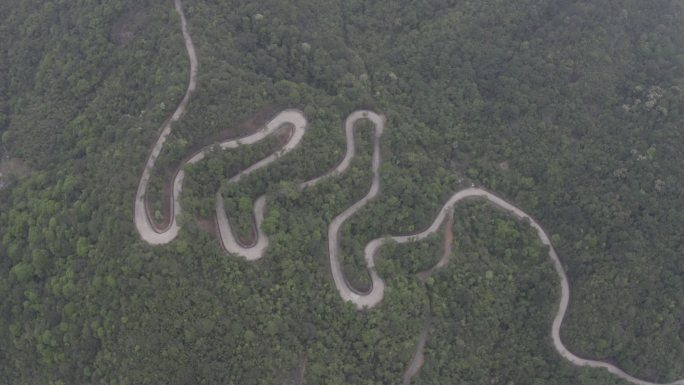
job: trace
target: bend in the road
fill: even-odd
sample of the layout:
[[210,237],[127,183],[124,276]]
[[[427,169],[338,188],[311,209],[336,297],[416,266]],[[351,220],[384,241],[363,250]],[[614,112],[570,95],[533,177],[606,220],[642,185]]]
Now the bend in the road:
[[178,121],[185,111],[189,102],[192,92],[197,88],[198,60],[195,48],[188,30],[187,20],[184,14],[180,0],[175,0],[175,8],[180,17],[183,38],[190,63],[190,68],[186,93],[169,119],[162,125],[159,136],[148,158],[137,189],[134,208],[135,222],[136,227],[143,240],[151,244],[156,245],[168,243],[175,238],[179,230],[175,218],[180,207],[174,198],[175,190],[172,194],[172,203],[170,209],[170,221],[167,227],[163,229],[159,229],[154,225],[145,203],[145,198],[147,189],[155,163],[171,131],[171,127],[174,122]]
[[[568,279],[561,262],[548,236],[539,223],[521,209],[488,191],[475,187],[462,190],[452,195],[450,199],[445,203],[433,222],[426,230],[416,234],[378,238],[371,241],[364,250],[367,265],[373,279],[373,290],[364,298],[354,298],[348,299],[360,308],[376,306],[382,298],[384,283],[374,270],[375,263],[374,259],[378,249],[388,242],[407,243],[421,240],[438,230],[446,215],[450,213],[459,202],[470,199],[485,199],[492,204],[508,212],[519,219],[527,220],[530,226],[535,229],[542,243],[548,247],[548,254],[552,261],[560,281],[561,287],[561,297],[557,313],[554,318],[552,326],[552,339],[555,348],[560,355],[575,365],[596,368],[603,368],[622,379],[637,385],[684,385],[684,379],[664,384],[642,380],[628,374],[616,366],[606,362],[582,358],[569,351],[563,343],[559,333],[569,304],[570,293]],[[377,286],[380,295],[372,293]]]
[[[353,303],[360,309],[374,307],[383,299],[385,284],[375,271],[375,257],[378,249],[388,242],[406,243],[420,240],[437,231],[445,216],[451,212],[456,204],[467,199],[485,199],[516,217],[527,220],[536,231],[542,243],[547,246],[561,285],[561,296],[558,311],[552,323],[552,338],[554,346],[560,355],[575,365],[605,369],[622,379],[637,385],[684,385],[684,379],[664,384],[660,384],[635,378],[610,363],[578,357],[565,347],[560,337],[560,330],[569,302],[570,291],[567,276],[548,236],[540,225],[521,209],[490,192],[479,188],[468,188],[456,193],[445,203],[433,222],[426,230],[415,234],[374,239],[365,246],[364,255],[373,285],[368,293],[359,294],[350,287],[342,272],[339,260],[340,246],[339,234],[342,224],[380,193],[379,171],[381,163],[379,141],[385,125],[384,116],[366,110],[353,112],[344,123],[347,142],[347,152],[339,165],[328,173],[301,184],[300,189],[312,186],[329,177],[338,175],[348,168],[355,153],[353,126],[358,119],[366,118],[375,124],[375,131],[372,162],[373,179],[369,192],[362,198],[333,219],[328,230],[328,246],[331,269],[335,285],[342,298]],[[177,218],[181,211],[179,198],[185,173],[181,169],[174,178],[171,200],[171,221],[165,229],[158,229],[151,220],[145,204],[145,196],[150,177],[156,161],[171,130],[172,123],[178,121],[185,111],[191,95],[196,88],[198,62],[196,52],[190,36],[180,0],[175,0],[175,7],[180,17],[183,35],[190,62],[189,82],[185,95],[170,118],[162,125],[160,134],[148,158],[136,193],[134,222],[141,237],[147,243],[155,245],[168,243],[177,236],[179,229]],[[223,149],[234,148],[242,144],[253,144],[263,139],[283,124],[293,124],[294,130],[289,140],[281,150],[251,166],[232,178],[230,182],[238,182],[240,178],[266,166],[297,147],[306,129],[306,119],[299,110],[285,110],[279,114],[260,131],[244,138],[222,142],[218,145]],[[257,230],[257,240],[253,247],[243,248],[235,239],[226,216],[222,196],[217,192],[216,210],[222,245],[226,250],[241,255],[250,261],[262,257],[268,245],[268,239],[260,228],[265,214],[266,200],[265,195],[257,199],[254,212]],[[202,150],[190,158],[186,163],[193,164],[204,158],[212,146]]]
[[[216,215],[221,243],[224,249],[229,252],[240,256],[250,261],[254,261],[263,257],[269,243],[268,238],[262,229],[262,224],[266,214],[267,204],[267,199],[265,195],[261,196],[255,201],[254,210],[254,217],[256,232],[255,244],[248,246],[241,245],[236,238],[226,214],[224,200],[218,192],[216,204]],[[354,125],[358,120],[367,119],[374,123],[376,128],[374,144],[379,149],[379,140],[384,124],[384,117],[368,110],[360,110],[352,113],[346,120],[344,127],[347,146],[344,158],[337,166],[325,174],[304,182],[297,187],[301,190],[311,187],[329,178],[337,176],[345,172],[350,166],[355,153]],[[270,163],[296,147],[292,145],[250,167],[232,178],[229,182],[237,182],[244,176]],[[374,165],[377,175],[380,162],[379,151],[374,151]],[[299,135],[298,124],[306,125],[306,121],[299,122],[289,116],[290,121],[295,124],[295,135]],[[343,279],[343,274],[338,270],[336,277]],[[255,140],[245,144],[255,143]]]
[[[254,244],[244,247],[237,239],[228,219],[222,195],[219,191],[216,195],[216,203],[215,208],[218,233],[222,247],[228,252],[238,255],[249,261],[257,260],[263,256],[268,246],[268,239],[261,227],[265,217],[266,205],[266,196],[259,197],[254,203],[254,216],[256,232]],[[232,177],[228,182],[235,183],[244,177],[276,161],[281,157],[294,150],[299,145],[307,127],[307,122],[300,110],[285,110],[272,119],[261,132],[239,140],[231,142],[236,144],[249,145],[262,140],[284,124],[293,124],[293,130],[287,143],[277,152],[263,159]],[[230,147],[221,145],[222,149]]]
[[332,276],[336,287],[341,297],[346,301],[352,302],[359,308],[372,307],[382,300],[384,292],[384,283],[378,276],[374,268],[374,260],[365,258],[370,272],[372,287],[368,293],[359,293],[350,286],[344,275],[339,258],[341,252],[340,241],[340,229],[344,222],[356,213],[380,193],[380,168],[381,162],[379,141],[384,129],[385,120],[383,116],[367,111],[361,114],[357,111],[347,119],[345,126],[347,132],[352,130],[354,122],[363,117],[367,118],[374,124],[375,130],[373,141],[372,170],[373,177],[369,192],[362,198],[333,219],[328,230],[328,250]]

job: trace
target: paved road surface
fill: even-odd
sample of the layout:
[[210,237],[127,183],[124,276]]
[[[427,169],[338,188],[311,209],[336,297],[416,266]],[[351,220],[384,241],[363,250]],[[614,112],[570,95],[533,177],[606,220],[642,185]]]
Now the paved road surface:
[[[340,228],[347,220],[378,195],[380,191],[380,168],[381,162],[379,141],[385,127],[384,117],[371,111],[361,110],[352,113],[345,122],[345,133],[347,141],[347,150],[343,159],[337,167],[324,175],[303,183],[299,187],[303,189],[314,185],[325,179],[339,175],[347,170],[355,154],[354,125],[359,119],[369,119],[374,125],[375,131],[373,147],[372,166],[373,179],[368,194],[333,219],[328,229],[328,247],[331,270],[336,288],[343,300],[352,302],[360,309],[374,307],[383,300],[385,284],[376,272],[374,259],[378,249],[388,242],[406,243],[418,241],[437,231],[447,215],[451,215],[455,205],[462,201],[470,199],[482,199],[506,211],[512,216],[526,220],[536,231],[542,243],[548,247],[549,254],[560,281],[561,295],[558,311],[553,321],[551,333],[554,346],[560,355],[575,365],[602,368],[629,382],[639,385],[662,385],[635,378],[610,363],[582,358],[575,355],[565,347],[560,337],[560,330],[569,302],[570,294],[567,276],[547,234],[537,222],[521,209],[490,192],[480,188],[471,187],[457,192],[448,199],[430,226],[422,232],[410,235],[384,237],[373,240],[364,248],[364,256],[372,281],[372,290],[362,295],[351,288],[344,277],[339,260],[340,248]],[[172,123],[178,121],[185,111],[191,95],[197,84],[198,59],[187,26],[180,0],[175,0],[175,7],[181,19],[182,32],[190,61],[190,73],[187,91],[171,117],[162,125],[160,135],[152,149],[142,174],[135,201],[135,224],[142,239],[149,244],[156,245],[168,243],[176,237],[180,228],[176,219],[182,213],[179,201],[184,175],[182,168],[174,178],[172,191],[171,220],[166,228],[158,229],[151,220],[145,204],[145,196],[151,173],[156,161],[171,130]],[[227,149],[255,143],[270,135],[278,128],[285,124],[293,125],[293,130],[287,143],[277,152],[244,170],[230,180],[237,183],[240,178],[270,164],[297,147],[306,130],[307,122],[302,113],[296,110],[286,110],[276,115],[261,131],[246,137],[220,143],[220,148]],[[221,243],[226,250],[250,260],[261,258],[268,246],[268,239],[261,229],[267,204],[265,196],[260,197],[255,203],[255,216],[257,231],[256,243],[251,247],[243,247],[235,239],[225,212],[223,199],[218,192],[216,207]],[[211,147],[207,147],[190,158],[187,163],[192,164],[202,160]],[[684,385],[684,379],[666,384],[669,385]]]

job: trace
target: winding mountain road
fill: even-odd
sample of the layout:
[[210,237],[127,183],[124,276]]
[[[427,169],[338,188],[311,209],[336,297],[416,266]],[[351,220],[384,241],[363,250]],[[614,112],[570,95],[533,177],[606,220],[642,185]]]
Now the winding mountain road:
[[[575,365],[605,369],[620,378],[638,385],[684,385],[684,379],[664,384],[653,383],[633,377],[610,363],[578,357],[568,350],[561,340],[560,331],[570,298],[568,279],[558,256],[548,236],[539,223],[521,209],[490,192],[480,188],[467,188],[452,195],[443,206],[430,226],[423,231],[415,234],[377,238],[368,243],[364,250],[364,256],[372,281],[372,288],[366,293],[359,293],[351,288],[344,276],[339,259],[340,249],[340,229],[344,223],[377,196],[380,191],[380,139],[385,127],[384,116],[371,111],[362,110],[353,112],[345,122],[347,149],[344,157],[337,167],[325,174],[299,185],[300,190],[310,187],[328,178],[337,176],[348,169],[355,154],[354,125],[359,119],[367,119],[373,123],[375,131],[372,160],[372,181],[368,194],[333,219],[328,228],[328,248],[331,270],[335,285],[343,300],[352,302],[359,309],[371,309],[383,300],[385,284],[375,270],[375,257],[379,248],[389,242],[405,243],[419,241],[436,232],[447,215],[452,215],[455,205],[468,199],[481,199],[508,212],[512,216],[525,220],[535,229],[542,243],[548,247],[548,254],[559,277],[561,289],[560,303],[552,324],[551,333],[554,346],[560,355]],[[150,154],[142,174],[135,198],[134,222],[142,239],[149,244],[155,245],[166,244],[176,237],[180,229],[177,219],[181,212],[179,197],[181,193],[184,176],[182,169],[174,176],[171,198],[171,220],[166,228],[158,228],[151,219],[145,204],[145,196],[150,177],[156,161],[171,130],[171,125],[180,119],[187,107],[191,95],[197,85],[198,60],[188,29],[180,0],[175,0],[175,7],[180,17],[183,35],[190,62],[190,74],[186,93],[171,117],[162,125],[160,134]],[[277,160],[298,146],[307,128],[307,121],[301,112],[296,110],[285,110],[277,115],[261,130],[249,136],[219,143],[221,149],[229,149],[258,142],[271,134],[284,124],[293,126],[288,142],[279,150],[232,177],[229,182],[237,182],[243,177]],[[239,255],[250,261],[262,258],[268,246],[268,239],[261,229],[267,206],[266,196],[259,197],[255,203],[254,213],[257,231],[255,244],[247,247],[239,244],[235,238],[226,214],[223,199],[219,191],[216,197],[216,213],[221,243],[228,252]],[[209,146],[195,154],[185,163],[192,164],[201,161],[213,146]]]
[[[257,231],[255,245],[242,246],[236,239],[226,213],[223,199],[220,193],[217,193],[216,214],[221,243],[225,250],[231,253],[239,255],[250,261],[262,258],[268,245],[268,238],[261,228],[266,212],[266,195],[260,196],[254,203],[254,218]],[[368,119],[376,125],[375,147],[379,150],[379,136],[384,126],[384,117],[371,111],[362,110],[352,113],[345,122],[345,132],[347,147],[344,158],[334,169],[318,177],[302,183],[297,187],[301,190],[313,186],[326,179],[339,175],[348,169],[355,154],[354,125],[359,119]],[[275,161],[279,157],[292,150],[299,144],[299,138],[295,141],[291,140],[276,157],[270,156],[241,172],[229,180],[229,182],[237,182],[244,176]],[[289,115],[282,118],[289,118],[291,123],[295,124],[295,128],[301,126],[302,135],[306,124],[304,117],[300,116]],[[377,162],[379,167],[379,151],[374,151],[378,158]],[[337,277],[335,269],[332,276]],[[340,276],[336,279],[342,279],[341,274],[337,271]]]
[[190,63],[190,70],[187,90],[183,98],[170,118],[162,125],[160,134],[148,158],[140,180],[136,195],[134,211],[136,227],[143,240],[150,244],[156,245],[168,243],[178,235],[179,227],[175,219],[181,209],[178,199],[180,188],[176,192],[176,185],[181,186],[183,176],[181,170],[180,181],[176,184],[179,174],[174,179],[174,189],[172,193],[171,220],[168,226],[163,229],[159,229],[153,224],[145,203],[145,197],[151,174],[157,159],[171,131],[171,125],[180,119],[187,107],[192,93],[197,88],[198,60],[195,48],[188,30],[187,21],[182,9],[181,0],[175,0],[175,8],[180,17],[183,36]]

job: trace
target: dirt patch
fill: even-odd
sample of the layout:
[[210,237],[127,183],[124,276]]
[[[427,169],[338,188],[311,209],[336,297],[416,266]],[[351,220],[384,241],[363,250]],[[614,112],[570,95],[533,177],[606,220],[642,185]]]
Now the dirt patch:
[[446,219],[445,226],[445,233],[443,245],[443,252],[441,257],[435,268],[441,268],[445,266],[448,262],[451,254],[453,243],[453,231],[454,213],[452,209]]
[[289,123],[282,126],[275,130],[272,134],[277,140],[279,148],[285,146],[292,136],[294,132],[294,126]]
[[219,142],[231,138],[250,135],[256,132],[260,129],[265,126],[265,124],[272,120],[276,113],[280,111],[271,105],[267,105],[258,110],[247,120],[235,126],[228,125],[217,134],[210,138],[209,142],[201,146],[202,148],[212,142]]
[[449,161],[450,167],[455,171],[457,175],[463,176],[470,166],[472,160],[472,156],[468,153],[462,152],[458,152],[454,154],[453,153]]
[[137,34],[149,21],[149,13],[143,9],[139,9],[135,10],[131,10],[126,12],[118,19],[114,22],[110,31],[110,39],[115,45],[124,46],[132,40],[134,39]]
[[503,161],[498,164],[499,169],[506,171],[510,169],[510,166],[508,161]]
[[427,314],[420,333],[418,342],[416,346],[416,350],[410,363],[403,377],[403,385],[410,385],[412,379],[420,370],[424,364],[424,358],[425,360],[424,351],[427,340],[429,331],[431,327],[432,321],[431,309],[428,309]]
[[303,385],[304,383],[305,374],[306,370],[306,361],[304,361],[299,371],[297,380],[296,385]]
[[[238,244],[244,248],[249,248],[255,246],[257,242],[257,233],[256,222],[254,217],[252,214],[251,219],[251,225],[250,229],[251,231],[247,234],[238,234],[235,232],[233,232],[234,237],[235,237]],[[231,227],[232,230],[235,227]]]
[[359,295],[365,295],[371,292],[373,288],[372,281],[370,274],[365,267],[361,270],[355,268],[349,264],[345,264],[342,269],[343,269],[345,280],[347,282],[347,286],[355,293]]
[[294,368],[289,370],[284,370],[276,374],[276,378],[283,379],[278,383],[281,385],[304,385],[304,378],[306,370],[307,360],[303,359],[301,364]]
[[17,158],[6,158],[0,161],[0,189],[3,189],[11,185],[13,180],[21,179],[31,174],[31,170],[24,162]]
[[0,161],[0,175],[7,177],[11,176],[19,178],[25,177],[29,175],[31,171],[30,169],[24,162],[17,158],[6,158]]
[[207,232],[215,236],[219,233],[218,232],[215,220],[203,218],[196,216],[194,217],[196,225],[202,230]]

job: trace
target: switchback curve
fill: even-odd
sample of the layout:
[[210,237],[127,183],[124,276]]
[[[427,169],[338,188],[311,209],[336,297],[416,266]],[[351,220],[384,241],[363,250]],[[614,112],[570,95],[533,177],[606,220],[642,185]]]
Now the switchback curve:
[[[251,246],[242,246],[235,237],[225,211],[224,201],[220,192],[216,196],[216,216],[221,244],[226,251],[239,255],[250,261],[260,259],[264,254],[268,246],[268,238],[261,228],[266,211],[266,195],[261,195],[254,203],[254,216],[256,231],[256,242]],[[339,175],[348,169],[355,154],[354,124],[359,120],[367,119],[375,124],[375,134],[374,145],[379,150],[379,140],[384,124],[384,117],[368,110],[358,110],[349,115],[344,125],[347,147],[345,155],[341,162],[332,170],[320,176],[300,184],[297,189],[301,190],[313,186],[326,179]],[[276,156],[270,156],[241,172],[229,180],[229,182],[237,182],[244,176],[274,161],[281,155],[293,149],[299,142],[298,140],[293,146],[287,147]],[[377,162],[379,167],[379,151],[374,151],[374,165],[376,155],[378,158]]]
[[[374,307],[383,299],[385,283],[376,273],[374,259],[378,249],[388,242],[406,243],[420,240],[437,231],[447,214],[451,213],[456,204],[467,199],[484,199],[518,218],[526,220],[536,231],[542,243],[547,246],[561,285],[561,297],[557,313],[553,321],[551,332],[554,346],[560,355],[575,365],[605,369],[620,378],[637,385],[684,385],[684,379],[664,384],[649,382],[633,377],[610,363],[578,357],[567,349],[560,338],[560,330],[568,306],[570,294],[567,276],[548,236],[540,225],[526,213],[519,208],[490,192],[480,188],[471,187],[457,192],[445,203],[433,222],[426,230],[416,234],[378,238],[371,241],[364,249],[364,255],[372,281],[372,288],[368,293],[359,294],[350,287],[342,272],[338,257],[340,249],[339,231],[344,222],[379,194],[380,188],[379,174],[381,161],[379,143],[385,124],[384,117],[371,111],[356,111],[349,116],[345,124],[347,151],[341,163],[333,170],[319,177],[300,184],[301,189],[311,186],[326,178],[337,175],[347,169],[355,153],[353,126],[358,119],[366,118],[375,124],[372,164],[373,178],[368,194],[334,218],[328,229],[328,246],[331,269],[336,288],[344,300],[352,302],[360,309]],[[160,134],[148,158],[136,193],[134,222],[142,239],[149,244],[156,245],[168,243],[176,237],[180,228],[176,220],[181,210],[179,201],[184,175],[182,168],[174,177],[171,199],[171,221],[165,229],[158,229],[151,220],[145,206],[145,196],[151,173],[156,161],[171,130],[171,124],[179,120],[186,108],[192,92],[196,89],[198,60],[187,26],[180,0],[175,0],[175,7],[180,17],[183,35],[190,62],[190,73],[187,91],[171,117],[162,125]],[[306,129],[306,120],[301,112],[294,110],[285,110],[279,114],[260,131],[245,138],[223,142],[219,144],[222,149],[234,148],[241,144],[252,144],[266,137],[283,124],[289,123],[294,126],[290,139],[280,151],[254,164],[231,179],[235,183],[242,177],[277,160],[281,156],[295,148],[299,143]],[[246,249],[235,241],[223,207],[223,200],[219,193],[217,197],[216,209],[222,244],[226,250],[241,255],[250,261],[262,257],[268,245],[267,238],[259,228],[265,212],[266,200],[262,195],[255,204],[255,216],[258,231],[256,245]],[[187,163],[196,163],[204,158],[209,148],[205,148],[190,158]]]

